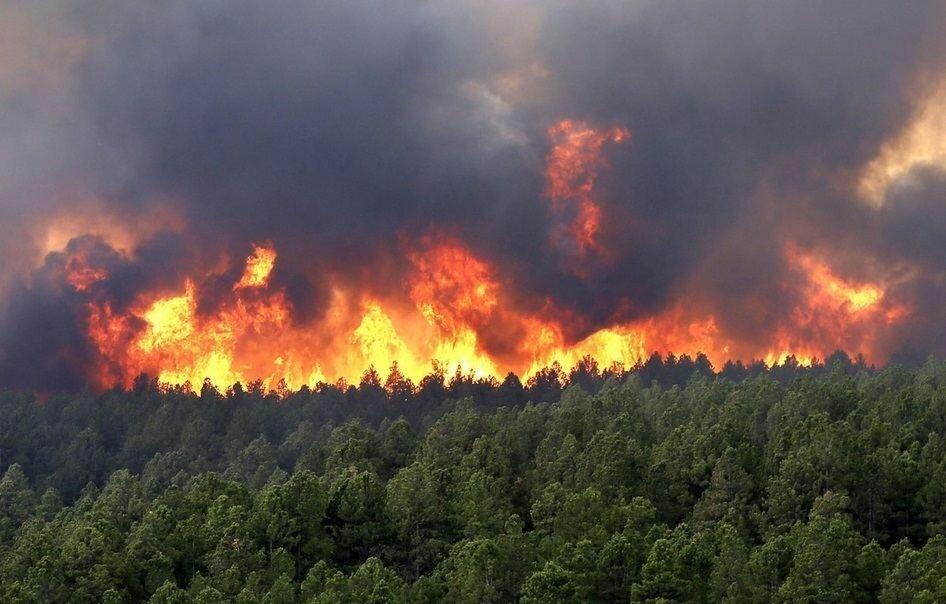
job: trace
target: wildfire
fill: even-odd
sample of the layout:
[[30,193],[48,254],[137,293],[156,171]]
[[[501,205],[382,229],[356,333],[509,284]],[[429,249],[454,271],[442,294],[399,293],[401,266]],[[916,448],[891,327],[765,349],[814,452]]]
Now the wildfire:
[[[271,286],[270,276],[279,258],[272,246],[254,246],[245,261],[242,276],[233,285],[230,298],[208,313],[199,312],[199,284],[187,279],[178,294],[141,300],[125,313],[116,313],[109,303],[89,302],[88,333],[103,357],[101,383],[128,383],[143,371],[168,384],[199,384],[208,379],[219,388],[258,379],[268,388],[296,388],[338,378],[356,382],[372,366],[382,377],[395,362],[401,374],[416,382],[434,368],[499,379],[510,370],[526,377],[556,362],[567,371],[589,356],[605,367],[617,364],[627,367],[646,359],[651,353],[704,354],[718,367],[735,351],[746,348],[722,334],[714,316],[700,316],[682,303],[652,317],[603,328],[571,343],[558,323],[543,309],[531,310],[516,308],[500,271],[456,240],[443,236],[428,236],[406,254],[413,268],[400,300],[364,296],[337,286],[326,318],[314,325],[294,325],[292,305],[281,288]],[[887,302],[883,285],[842,278],[824,261],[789,246],[785,256],[799,274],[801,299],[790,314],[791,322],[775,329],[770,347],[754,357],[775,365],[791,356],[806,365],[848,341],[870,350],[876,321],[898,321],[906,310]],[[512,346],[492,351],[483,336],[490,328],[519,335]]]
[[[615,321],[575,337],[569,311],[556,306],[552,299],[523,298],[507,269],[458,239],[431,228],[424,237],[402,240],[406,270],[400,291],[376,291],[371,284],[328,278],[330,297],[325,310],[315,319],[300,320],[288,291],[273,276],[281,259],[272,243],[253,244],[241,266],[234,266],[225,258],[194,271],[173,290],[139,291],[133,301],[119,304],[107,296],[110,273],[103,260],[119,265],[134,263],[134,245],[118,248],[101,236],[71,241],[54,254],[66,283],[87,299],[83,318],[89,340],[98,352],[96,382],[99,386],[127,385],[143,372],[164,383],[200,385],[206,379],[219,388],[259,380],[266,389],[292,389],[336,379],[357,382],[372,367],[383,379],[392,365],[415,383],[434,369],[499,380],[510,371],[526,377],[557,363],[567,372],[590,356],[601,366],[631,366],[648,358],[653,352],[695,355],[703,352],[717,368],[731,358],[779,363],[791,356],[806,365],[842,346],[869,354],[875,349],[877,326],[900,322],[910,310],[890,300],[884,281],[861,281],[841,275],[827,257],[789,245],[783,254],[791,275],[792,307],[782,310],[767,337],[749,342],[728,335],[697,292],[680,291],[680,299],[655,315]],[[592,251],[599,258],[608,253],[599,229],[605,212],[595,188],[600,171],[607,166],[603,148],[629,138],[626,128],[597,128],[583,122],[563,120],[548,131],[552,146],[547,159],[545,193],[563,224],[555,242],[574,252],[578,278]]]
[[[198,312],[198,284],[187,279],[181,293],[140,302],[124,314],[114,312],[110,304],[90,303],[87,323],[90,336],[105,360],[100,381],[128,383],[140,372],[149,372],[167,384],[202,383],[206,378],[222,389],[236,382],[261,379],[266,387],[313,385],[329,376],[355,381],[371,366],[383,374],[395,362],[403,374],[416,382],[435,366],[476,376],[498,378],[510,370],[525,374],[557,361],[568,368],[588,354],[606,363],[635,363],[647,354],[648,331],[662,328],[627,326],[600,331],[569,347],[559,327],[530,314],[502,307],[506,295],[493,268],[454,240],[430,237],[424,247],[408,254],[415,269],[406,292],[414,307],[408,310],[367,297],[357,302],[338,289],[327,323],[314,326],[294,326],[291,320],[292,310],[283,290],[266,288],[278,257],[274,248],[256,246],[246,260],[243,275],[232,287],[233,297],[208,315]],[[481,331],[495,320],[525,335],[518,348],[503,363],[488,352],[481,341]],[[310,342],[324,341],[319,359]]]
[[829,301],[833,301],[849,314],[855,314],[873,307],[882,299],[884,292],[879,286],[870,283],[860,284],[850,282],[837,277],[826,264],[817,261],[809,256],[798,256],[798,263],[808,274],[813,296],[817,298],[820,293]]
[[901,320],[909,313],[905,307],[886,301],[884,286],[878,283],[860,282],[838,276],[827,263],[809,254],[802,253],[794,246],[789,246],[784,254],[801,278],[802,302],[791,311],[792,323],[780,328],[776,335],[777,344],[762,357],[767,364],[779,364],[792,355],[801,365],[809,365],[826,352],[840,347],[842,343],[856,346],[861,350],[872,351],[878,325],[891,324]]
[[358,349],[367,366],[387,368],[393,362],[399,362],[411,373],[417,362],[408,346],[399,335],[390,318],[377,302],[368,302],[365,306],[361,321],[352,333],[351,342],[357,345]]
[[410,295],[429,322],[451,333],[455,333],[468,323],[481,323],[488,318],[497,305],[498,285],[492,276],[488,265],[475,257],[457,243],[439,243],[424,253],[412,252],[409,257],[416,270],[410,285]]
[[252,254],[247,259],[243,275],[240,280],[235,284],[234,289],[250,287],[260,287],[265,286],[268,282],[276,260],[276,252],[272,248],[260,246],[254,246]]
[[[182,293],[141,302],[124,315],[116,315],[109,304],[90,304],[89,321],[90,338],[108,362],[108,368],[120,367],[118,380],[125,383],[141,372],[150,372],[167,384],[200,383],[205,379],[221,386],[266,376],[272,372],[257,374],[261,367],[250,362],[243,349],[251,345],[250,340],[268,330],[278,330],[285,326],[290,312],[281,291],[262,297],[240,295],[210,315],[203,316],[198,313],[197,286],[192,280],[186,280]],[[264,287],[275,260],[275,251],[270,248],[255,247],[253,252],[247,259],[245,273],[233,291]],[[272,357],[272,365],[285,365],[285,360]]]
[[91,265],[85,253],[81,252],[69,257],[66,264],[66,280],[76,291],[85,292],[89,290],[92,285],[107,278],[107,273],[104,269],[97,267]]
[[185,286],[185,293],[180,296],[156,300],[140,317],[147,323],[147,329],[138,342],[138,347],[145,352],[149,352],[163,348],[187,343],[194,332],[194,318],[196,303],[194,296],[194,286],[192,282],[188,281]]
[[547,158],[546,177],[546,194],[553,203],[553,209],[568,221],[563,231],[556,234],[559,243],[570,241],[576,245],[581,256],[591,251],[601,251],[601,245],[598,239],[602,216],[602,209],[596,197],[595,186],[600,170],[608,165],[602,151],[606,143],[622,143],[630,137],[629,130],[617,127],[601,130],[581,121],[562,120],[549,129],[548,136],[554,145]]

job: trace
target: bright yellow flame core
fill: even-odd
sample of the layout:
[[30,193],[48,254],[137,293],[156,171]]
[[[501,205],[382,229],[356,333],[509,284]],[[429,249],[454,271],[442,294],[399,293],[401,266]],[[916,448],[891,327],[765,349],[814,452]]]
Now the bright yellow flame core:
[[234,336],[225,323],[217,324],[200,333],[197,328],[195,288],[193,282],[187,281],[184,295],[156,300],[141,316],[148,326],[137,343],[138,349],[145,354],[154,353],[162,356],[165,364],[158,375],[159,381],[171,384],[200,383],[206,378],[217,384],[231,384],[244,378],[233,369],[232,341]]
[[274,249],[270,247],[254,246],[253,253],[247,258],[243,276],[233,288],[261,287],[265,286],[268,282],[276,261],[277,255]]
[[380,305],[374,302],[370,302],[365,305],[364,314],[359,324],[352,333],[351,341],[357,345],[362,357],[369,365],[381,370],[387,369],[392,359],[397,360],[406,367],[409,372],[416,362],[408,347],[398,334],[390,318],[382,309]]
[[[567,370],[588,355],[604,366],[643,361],[651,349],[714,351],[716,331],[712,321],[689,321],[682,314],[599,330],[571,345],[557,323],[505,308],[503,287],[490,264],[474,256],[458,242],[434,239],[424,242],[425,250],[408,255],[416,271],[407,285],[412,308],[378,299],[355,297],[336,287],[324,322],[311,328],[292,325],[290,306],[283,292],[256,289],[267,281],[276,260],[275,250],[257,247],[247,259],[243,275],[233,290],[234,298],[206,316],[198,312],[196,284],[188,279],[181,294],[149,300],[126,316],[116,316],[108,306],[90,308],[90,335],[105,357],[124,368],[121,380],[127,383],[142,371],[156,374],[162,383],[198,385],[206,378],[220,388],[258,378],[268,388],[312,386],[330,376],[357,382],[368,367],[374,367],[382,379],[395,361],[401,374],[416,382],[436,368],[481,378],[500,377],[510,370],[526,376],[556,362]],[[479,330],[494,323],[522,334],[516,347],[499,356],[486,350]]]
[[141,316],[147,323],[147,329],[138,343],[139,349],[148,352],[171,345],[179,345],[192,336],[194,329],[194,312],[196,304],[194,297],[194,286],[192,282],[187,281],[184,295],[156,300]]
[[827,265],[815,261],[809,257],[803,257],[802,264],[809,272],[809,277],[815,287],[819,288],[829,296],[841,304],[846,305],[851,312],[856,313],[872,307],[878,303],[884,295],[884,291],[878,286],[870,283],[862,284],[853,284],[836,276]]
[[886,300],[885,289],[881,283],[859,282],[838,276],[828,264],[812,255],[800,252],[795,246],[789,246],[785,251],[786,259],[797,268],[801,278],[800,288],[804,302],[793,309],[791,325],[779,327],[774,336],[776,344],[762,357],[767,365],[782,364],[791,356],[801,365],[811,365],[820,356],[846,346],[849,341],[858,341],[863,351],[869,352],[876,338],[878,325],[895,323],[908,314],[907,309]]
[[[89,336],[98,346],[111,372],[100,377],[103,383],[128,383],[141,372],[156,374],[162,383],[199,385],[206,378],[219,388],[258,379],[266,389],[292,389],[340,378],[356,383],[370,366],[384,379],[395,361],[401,374],[416,383],[434,368],[484,378],[500,378],[509,370],[527,377],[557,362],[566,372],[590,355],[604,368],[617,364],[627,367],[644,360],[653,352],[695,355],[703,351],[717,368],[734,354],[763,359],[770,364],[783,362],[791,353],[803,365],[851,340],[869,346],[872,328],[878,320],[890,323],[905,315],[905,309],[886,304],[883,286],[873,283],[859,283],[839,277],[825,262],[788,247],[785,258],[798,267],[802,301],[792,312],[791,323],[777,327],[766,350],[725,339],[713,316],[699,316],[682,303],[652,317],[598,330],[576,342],[570,342],[562,328],[569,319],[557,316],[551,305],[540,314],[520,311],[510,302],[496,269],[455,241],[433,237],[408,256],[415,270],[405,285],[408,297],[393,300],[356,295],[336,284],[325,317],[314,325],[294,325],[290,301],[281,289],[265,287],[277,259],[274,249],[255,247],[230,298],[209,312],[198,311],[198,286],[188,279],[181,294],[145,300],[126,314],[115,313],[110,305],[89,303]],[[498,336],[505,345],[491,352],[485,338]],[[506,342],[505,332],[518,334]]]

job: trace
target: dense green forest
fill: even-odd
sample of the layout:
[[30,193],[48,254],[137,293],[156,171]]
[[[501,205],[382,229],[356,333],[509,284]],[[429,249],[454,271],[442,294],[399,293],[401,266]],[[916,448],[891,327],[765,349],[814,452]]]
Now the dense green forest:
[[501,382],[434,373],[415,386],[395,372],[385,382],[370,371],[358,385],[337,384],[298,392],[264,392],[258,383],[221,393],[211,387],[163,389],[144,377],[129,391],[45,395],[0,391],[0,599],[4,602],[625,602],[944,602],[946,589],[946,365],[932,360],[912,371],[896,366],[877,371],[838,355],[814,368],[728,365],[716,375],[703,358],[655,358],[629,372],[599,369],[589,360],[567,375],[555,366],[522,384],[514,375]]

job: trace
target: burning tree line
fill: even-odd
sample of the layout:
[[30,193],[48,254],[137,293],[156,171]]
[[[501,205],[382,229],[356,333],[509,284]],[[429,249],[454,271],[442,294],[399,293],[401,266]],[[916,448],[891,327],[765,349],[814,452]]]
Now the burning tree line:
[[[646,364],[651,354],[705,356],[718,369],[731,360],[811,364],[840,347],[863,354],[868,362],[884,363],[911,338],[899,333],[918,317],[915,304],[899,291],[903,275],[850,274],[842,256],[788,238],[774,243],[784,273],[767,293],[730,304],[712,297],[707,282],[682,282],[658,301],[645,301],[647,275],[633,277],[615,272],[630,261],[617,253],[640,227],[603,193],[599,182],[609,165],[605,149],[631,140],[631,132],[620,126],[604,127],[571,119],[551,124],[541,203],[548,205],[548,240],[536,246],[559,260],[553,271],[557,288],[529,282],[528,275],[541,268],[534,259],[508,259],[473,244],[456,229],[434,223],[398,232],[390,249],[373,252],[352,267],[329,256],[307,255],[295,242],[277,237],[202,250],[188,235],[188,223],[170,205],[143,226],[105,215],[98,230],[70,215],[51,218],[40,261],[12,296],[3,327],[6,350],[0,350],[0,376],[7,384],[35,388],[91,386],[99,390],[130,385],[141,372],[156,376],[162,385],[197,385],[208,379],[218,389],[260,380],[266,389],[296,389],[343,380],[356,383],[372,366],[380,374],[396,363],[401,374],[417,383],[434,367],[500,380],[511,371],[527,380],[557,363],[568,373],[591,355],[604,367]],[[31,345],[40,331],[50,336],[48,348]]]
[[[131,391],[174,392],[228,398],[249,392],[286,398],[296,393],[333,392],[353,395],[368,392],[383,393],[388,399],[402,401],[418,398],[423,400],[460,399],[470,395],[481,401],[492,398],[512,404],[520,404],[527,400],[556,401],[562,392],[574,385],[594,394],[610,383],[622,383],[633,377],[644,383],[657,382],[666,385],[684,386],[690,379],[719,377],[737,382],[764,374],[781,383],[789,383],[798,377],[823,375],[829,367],[840,366],[849,371],[870,370],[876,368],[859,355],[854,358],[839,349],[824,360],[814,358],[802,363],[791,354],[779,364],[770,365],[760,359],[747,364],[739,360],[726,362],[720,370],[715,370],[707,356],[701,353],[692,358],[687,354],[662,356],[656,352],[629,367],[617,362],[603,369],[592,356],[586,355],[567,371],[557,361],[536,371],[523,382],[517,374],[510,372],[501,381],[492,376],[479,376],[472,372],[464,373],[458,366],[451,375],[435,363],[429,373],[416,382],[402,372],[396,360],[383,376],[370,365],[355,384],[341,378],[333,383],[319,381],[311,386],[304,384],[296,391],[282,378],[274,386],[259,378],[247,384],[238,382],[222,389],[209,378],[205,378],[197,389],[189,380],[179,384],[168,383],[144,373],[138,375],[129,387]],[[896,362],[916,367],[921,360],[905,352]]]

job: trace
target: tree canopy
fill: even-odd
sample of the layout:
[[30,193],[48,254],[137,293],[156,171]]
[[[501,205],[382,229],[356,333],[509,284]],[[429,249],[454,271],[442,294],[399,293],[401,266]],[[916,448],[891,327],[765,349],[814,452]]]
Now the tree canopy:
[[757,368],[715,373],[695,361],[659,360],[630,372],[602,372],[590,365],[571,376],[553,368],[523,385],[512,376],[502,382],[433,374],[416,386],[402,378],[268,394],[257,384],[220,393],[210,387],[163,389],[144,379],[129,391],[51,395],[43,401],[28,393],[0,391],[0,600],[10,602],[590,602],[942,602],[946,591],[946,365],[931,360],[916,370],[892,367],[877,371],[844,359],[787,374]]

